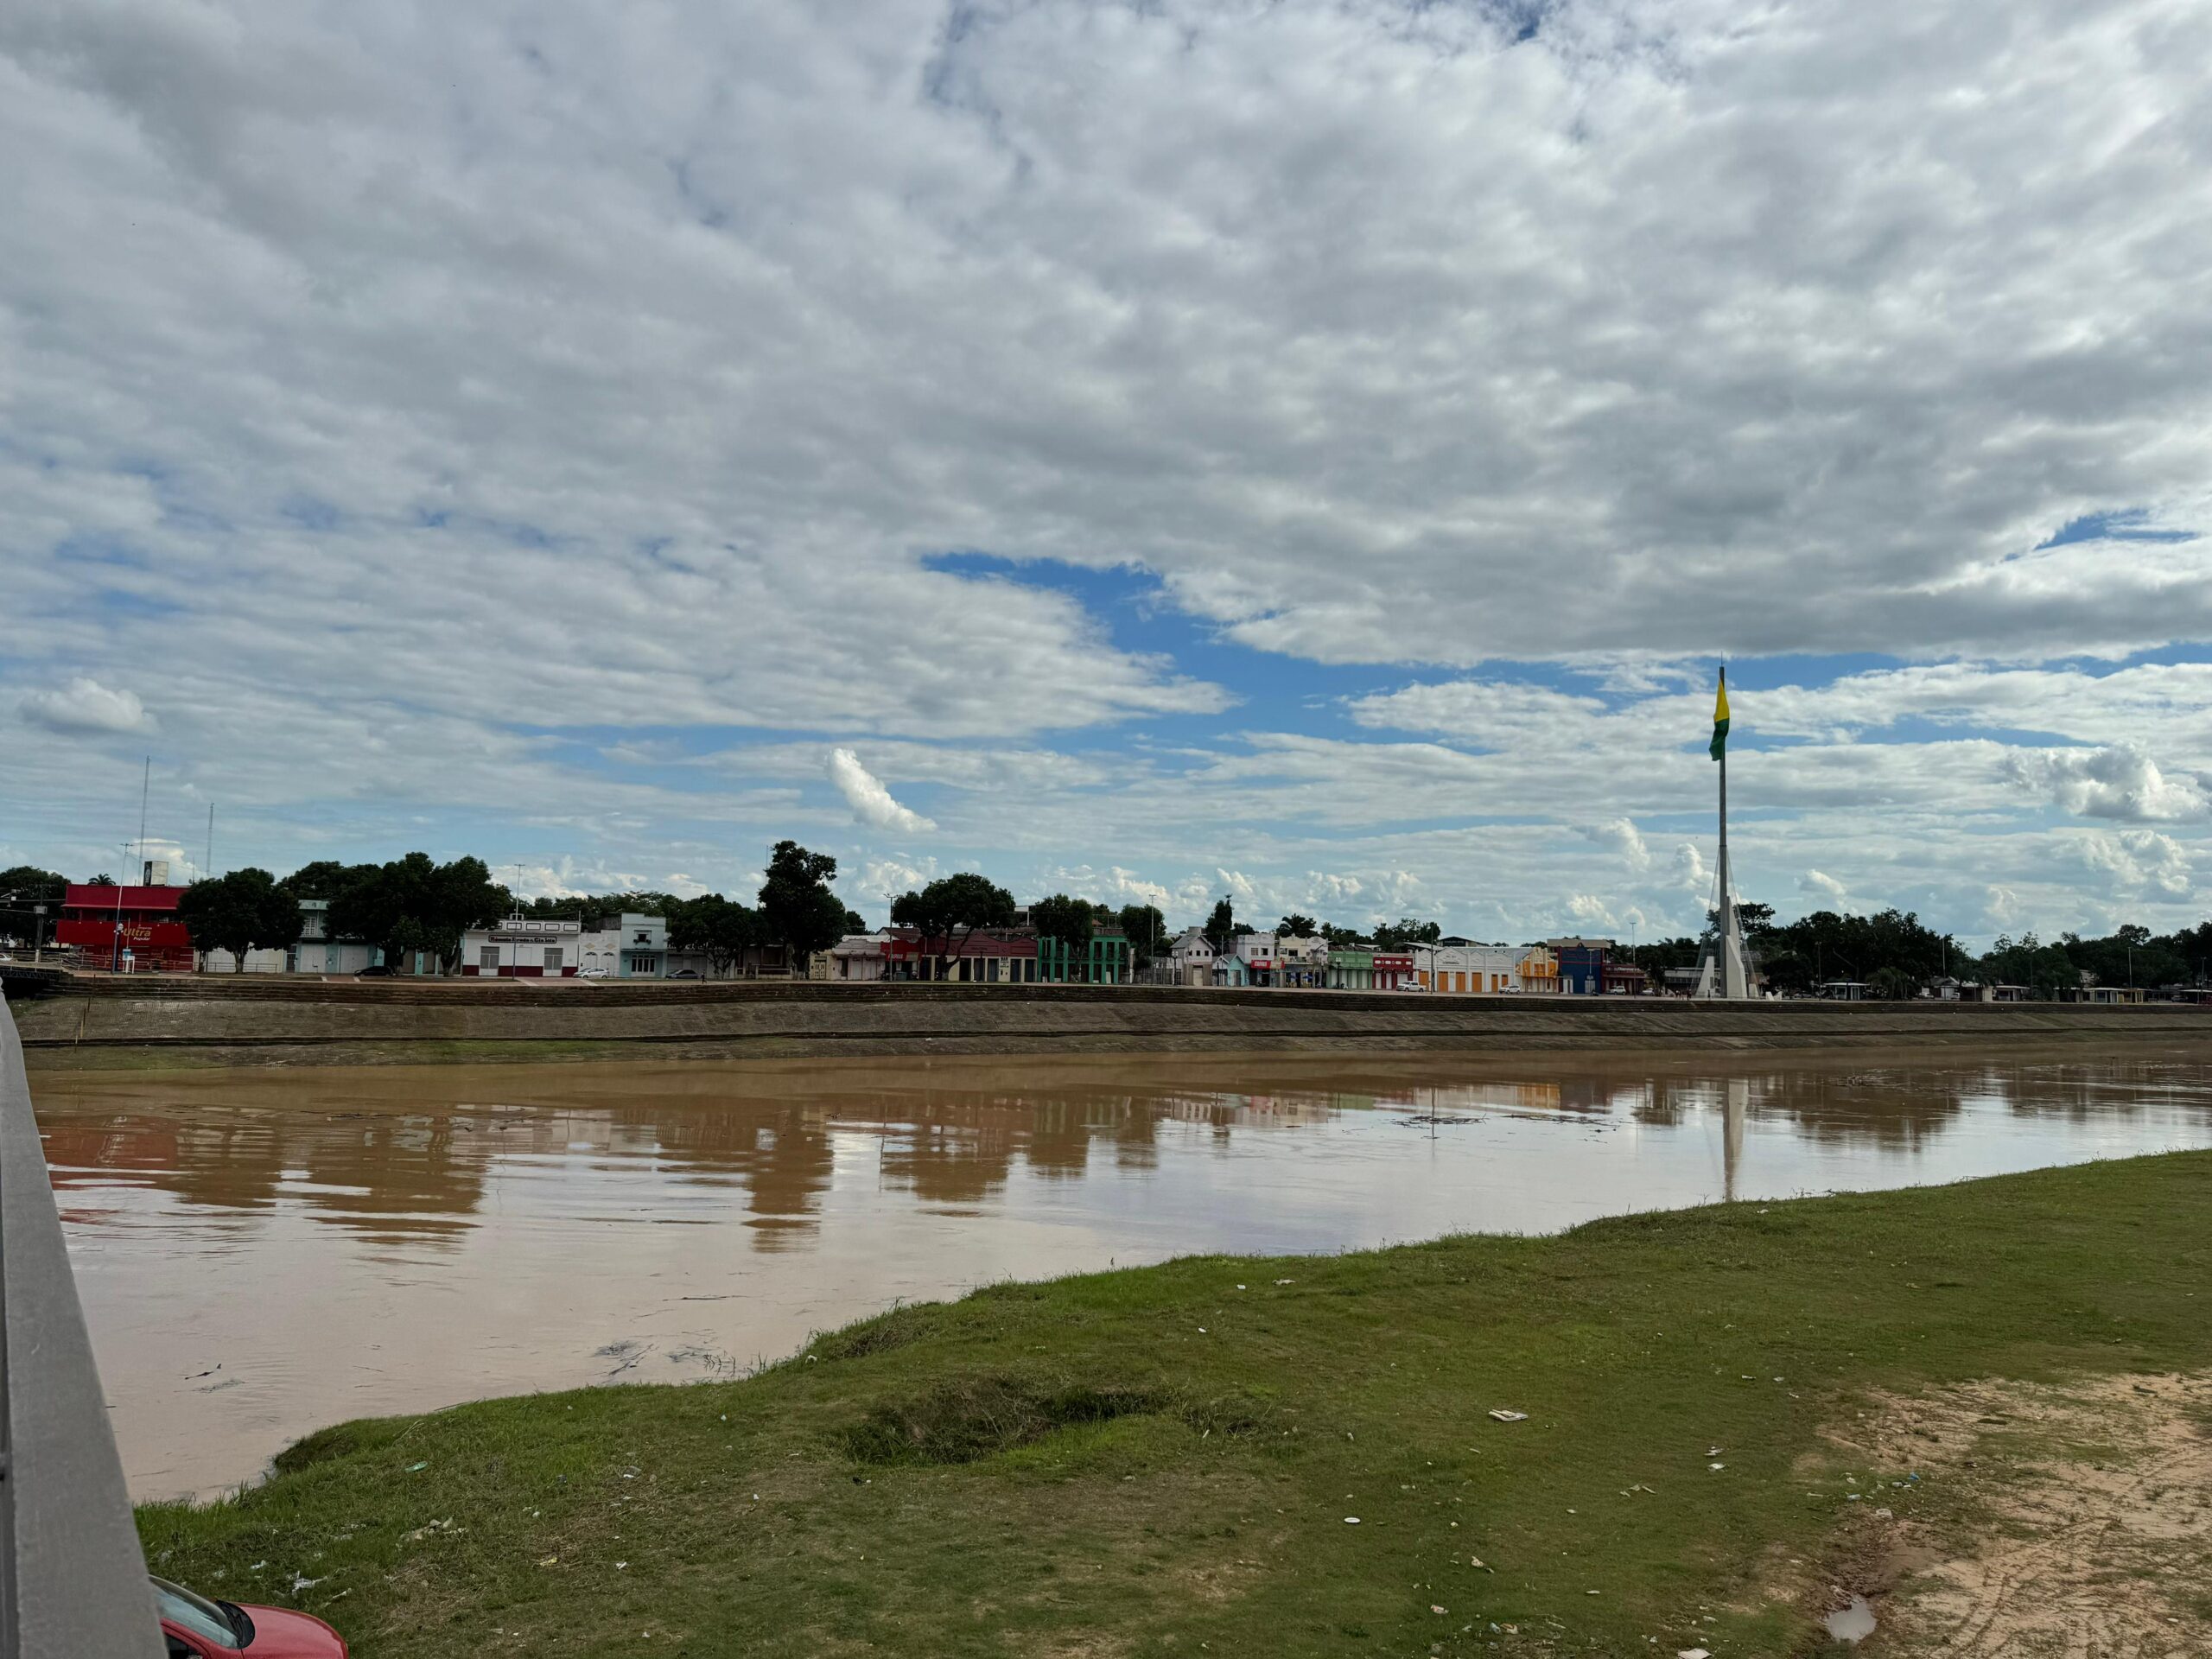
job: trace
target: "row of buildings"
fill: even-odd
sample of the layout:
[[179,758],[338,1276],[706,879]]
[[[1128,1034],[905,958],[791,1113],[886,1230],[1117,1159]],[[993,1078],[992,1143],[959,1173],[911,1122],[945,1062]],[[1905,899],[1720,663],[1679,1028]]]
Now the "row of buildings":
[[[1143,978],[1186,987],[1319,988],[1460,994],[1622,995],[1647,989],[1642,971],[1611,959],[1610,940],[1567,937],[1522,946],[1452,938],[1392,951],[1279,932],[1245,932],[1218,950],[1201,930],[1192,927],[1166,944]],[[289,946],[250,951],[242,965],[224,950],[196,952],[176,911],[185,887],[169,884],[156,862],[143,884],[122,887],[71,884],[52,941],[89,965],[150,970],[349,975],[436,973],[439,965],[420,952],[389,963],[377,945],[332,933],[327,900],[302,899],[302,937]],[[913,928],[892,927],[848,936],[809,964],[811,977],[847,982],[941,981],[975,983],[1128,983],[1139,976],[1132,942],[1109,925],[1080,944],[1039,935],[1026,923],[951,939],[924,938]],[[787,976],[791,969],[782,946],[757,946],[718,967],[704,952],[672,949],[664,917],[628,912],[588,926],[579,920],[511,917],[464,934],[459,967],[463,977],[637,979]]]
[[[56,950],[90,967],[137,971],[348,975],[372,972],[414,975],[435,974],[440,967],[429,952],[408,952],[390,962],[382,949],[363,939],[340,937],[329,926],[327,899],[302,899],[302,937],[289,946],[251,950],[241,965],[226,950],[197,951],[177,910],[186,887],[168,882],[166,866],[151,860],[142,883],[125,886],[69,884],[49,941]],[[461,970],[465,976],[512,977],[659,978],[674,972],[704,976],[705,959],[670,952],[665,920],[659,916],[624,913],[587,931],[579,921],[512,918],[463,935]],[[782,972],[779,950],[772,971]]]
[[1170,952],[1176,982],[1188,986],[1257,987],[1412,991],[1451,994],[1618,995],[1640,993],[1648,988],[1642,969],[1611,960],[1614,941],[1573,937],[1522,945],[1487,943],[1452,936],[1389,951],[1359,944],[1332,945],[1320,938],[1268,933],[1243,933],[1219,950],[1200,929],[1192,928],[1177,938]]
[[[1191,927],[1167,943],[1143,979],[1191,988],[1319,988],[1465,994],[1618,995],[1648,989],[1642,970],[1611,960],[1611,940],[1568,937],[1527,945],[1490,944],[1455,937],[1389,951],[1358,944],[1334,945],[1318,937],[1247,931],[1219,950],[1201,929]],[[891,928],[846,937],[817,963],[816,976],[849,982],[927,980],[991,983],[1072,982],[1123,983],[1137,977],[1130,942],[1109,928],[1077,948],[1017,927],[981,931],[961,940],[924,939],[912,929]]]

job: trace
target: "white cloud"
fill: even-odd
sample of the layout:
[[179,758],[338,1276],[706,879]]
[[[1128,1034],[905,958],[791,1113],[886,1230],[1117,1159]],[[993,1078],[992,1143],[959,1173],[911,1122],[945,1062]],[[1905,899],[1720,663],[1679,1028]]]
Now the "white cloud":
[[861,823],[874,828],[910,833],[927,832],[937,828],[933,821],[900,804],[878,779],[865,767],[853,750],[839,747],[830,751],[828,765],[831,780]]
[[1579,827],[1579,832],[1584,839],[1617,853],[1630,869],[1639,871],[1648,868],[1652,861],[1652,855],[1643,836],[1631,819],[1620,817]]
[[75,676],[60,689],[29,692],[21,698],[19,707],[24,717],[60,734],[128,734],[151,730],[153,725],[138,696],[127,689],[111,689],[91,677]]
[[857,877],[850,880],[851,891],[857,896],[887,907],[890,900],[906,892],[920,888],[938,875],[938,863],[933,858],[914,862],[895,858],[874,858],[865,861]]
[[1043,896],[1048,891],[1063,891],[1094,902],[1110,904],[1117,908],[1128,905],[1154,905],[1165,911],[1175,896],[1166,885],[1141,877],[1135,872],[1116,865],[1102,871],[1089,866],[1052,867],[1039,874],[1036,896]]
[[1819,908],[1839,910],[1846,907],[1848,890],[1843,882],[1819,869],[1808,869],[1799,876],[1796,884],[1797,890],[1812,905]]
[[1601,897],[1588,893],[1577,893],[1570,896],[1567,903],[1567,913],[1578,926],[1612,926],[1613,919],[1611,909]]
[[2005,759],[2007,774],[2074,816],[2141,823],[2202,819],[2209,810],[2206,788],[2200,779],[2168,778],[2142,747],[2130,743],[2094,749],[2017,751]]
[[2194,890],[2190,855],[2168,836],[2152,831],[2133,831],[2117,834],[2082,836],[2072,847],[2075,856],[2101,884],[2124,895],[2140,895],[2176,899],[2189,897]]
[[[1735,663],[1738,881],[1778,899],[1815,866],[1860,898],[1983,914],[1996,883],[2044,931],[2095,918],[2084,886],[2139,871],[2146,912],[2189,918],[2169,861],[2126,846],[2090,868],[2049,814],[2166,827],[2185,858],[2205,840],[2212,663],[2082,660],[2212,637],[2212,540],[2128,540],[2212,524],[2202,454],[2212,381],[2190,274],[2212,266],[2200,76],[2212,15],[2188,0],[1979,9],[1944,0],[1798,0],[1783,15],[1703,0],[1558,0],[1538,10],[1352,0],[968,7],[950,30],[941,0],[759,1],[721,12],[544,4],[512,27],[461,8],[29,0],[0,10],[0,150],[41,159],[1,173],[0,708],[12,834],[73,869],[111,864],[137,755],[84,737],[156,730],[111,664],[159,664],[156,819],[189,845],[212,799],[224,862],[432,849],[525,858],[551,887],[627,873],[742,892],[779,834],[836,851],[859,890],[893,880],[879,841],[926,823],[880,781],[923,798],[958,859],[1024,885],[1051,868],[1116,871],[1195,912],[1225,884],[1253,907],[1421,909],[1491,936],[1558,925],[1571,893],[1688,927],[1710,890],[1710,658]],[[1192,677],[1112,595],[1151,581],[1223,641],[1374,669],[1370,694],[1288,711]],[[1761,685],[1761,654],[1868,650],[1912,660],[1826,683]],[[2126,507],[2147,516],[2050,548],[2060,527]],[[1090,567],[1057,588],[1029,559]]]

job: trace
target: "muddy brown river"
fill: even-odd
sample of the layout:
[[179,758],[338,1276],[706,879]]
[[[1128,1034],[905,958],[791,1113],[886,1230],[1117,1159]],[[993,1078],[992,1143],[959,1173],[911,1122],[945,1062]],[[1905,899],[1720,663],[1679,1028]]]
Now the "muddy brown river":
[[283,1444],[328,1422],[524,1390],[736,1376],[828,1329],[899,1301],[951,1296],[988,1281],[1153,1262],[1185,1253],[1334,1251],[1469,1230],[1548,1231],[1625,1210],[1924,1183],[2212,1142],[2212,1066],[2190,1058],[1967,1063],[1951,1056],[1624,1060],[1553,1054],[1513,1058],[1192,1055],[46,1074],[33,1080],[39,1116],[126,1472],[139,1497],[209,1492],[255,1478]]

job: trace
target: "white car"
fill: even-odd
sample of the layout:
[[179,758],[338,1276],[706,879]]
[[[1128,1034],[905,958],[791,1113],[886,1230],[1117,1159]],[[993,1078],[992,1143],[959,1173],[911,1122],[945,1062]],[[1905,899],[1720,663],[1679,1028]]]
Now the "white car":
[[588,980],[602,979],[608,976],[607,970],[604,968],[588,967],[579,969],[578,977]]

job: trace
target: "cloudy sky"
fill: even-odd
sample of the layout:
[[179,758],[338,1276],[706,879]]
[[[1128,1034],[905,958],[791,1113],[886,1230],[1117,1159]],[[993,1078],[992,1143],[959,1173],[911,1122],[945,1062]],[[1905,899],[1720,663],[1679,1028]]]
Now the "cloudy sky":
[[1731,664],[1738,883],[1779,908],[1908,906],[1963,935],[2199,920],[2212,839],[2212,111],[2208,0],[870,0],[531,5],[16,0],[0,14],[0,861],[118,869],[150,754],[153,837],[196,867],[214,803],[216,866],[477,851],[537,893],[641,885],[746,891],[778,836],[836,852],[861,911],[929,873],[981,867],[1016,890],[1160,899],[1179,921],[1228,891],[1260,920],[1292,906],[1348,922],[1414,911],[1484,937],[1688,927],[1712,884],[1711,677]]

